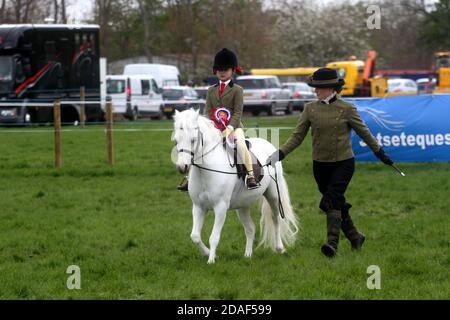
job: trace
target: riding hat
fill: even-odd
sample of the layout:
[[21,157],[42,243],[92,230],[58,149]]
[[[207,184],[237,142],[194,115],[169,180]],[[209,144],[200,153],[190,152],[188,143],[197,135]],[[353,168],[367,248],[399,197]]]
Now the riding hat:
[[216,53],[214,60],[213,69],[213,73],[216,73],[216,71],[224,71],[230,69],[230,68],[237,72],[241,73],[242,69],[241,68],[238,64],[238,61],[236,56],[234,52],[226,48],[223,48],[223,49]]
[[320,68],[311,75],[308,79],[307,84],[312,87],[321,88],[341,88],[345,83],[344,79],[339,78],[336,70],[329,68]]

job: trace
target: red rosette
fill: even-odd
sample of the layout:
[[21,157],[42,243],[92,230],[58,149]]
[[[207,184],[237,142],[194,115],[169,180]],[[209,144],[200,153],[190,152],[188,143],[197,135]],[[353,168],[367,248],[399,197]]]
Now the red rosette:
[[224,130],[229,124],[229,123],[231,116],[231,111],[224,107],[215,107],[211,109],[211,118],[213,121],[216,128],[220,130]]

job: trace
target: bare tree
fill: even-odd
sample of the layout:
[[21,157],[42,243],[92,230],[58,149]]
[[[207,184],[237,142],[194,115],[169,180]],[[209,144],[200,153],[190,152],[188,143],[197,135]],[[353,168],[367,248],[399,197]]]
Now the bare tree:
[[54,23],[58,23],[58,13],[59,9],[58,0],[54,0]]
[[3,23],[4,19],[5,21],[6,5],[6,0],[2,0],[0,10],[0,23]]
[[100,46],[100,50],[103,55],[107,55],[110,42],[111,29],[110,27],[112,10],[113,6],[115,0],[96,0],[95,5],[96,22],[100,25],[100,37],[101,41]]
[[145,54],[149,62],[153,62],[153,56],[151,46],[152,48],[152,12],[154,8],[157,1],[151,0],[137,0],[141,14],[144,32],[143,46]]
[[67,24],[66,7],[66,2],[65,0],[61,0],[61,16],[62,22],[63,24]]

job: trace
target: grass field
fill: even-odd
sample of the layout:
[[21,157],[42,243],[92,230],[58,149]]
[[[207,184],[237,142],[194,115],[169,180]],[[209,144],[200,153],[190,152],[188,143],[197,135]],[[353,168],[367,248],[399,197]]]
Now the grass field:
[[[208,265],[190,239],[191,223],[191,203],[187,194],[175,190],[181,178],[170,160],[170,131],[147,130],[171,128],[171,121],[154,121],[149,123],[116,125],[118,129],[142,129],[142,131],[115,131],[116,166],[111,168],[106,165],[105,135],[102,126],[90,126],[86,129],[63,127],[71,131],[63,132],[63,168],[58,170],[53,167],[53,133],[50,127],[0,129],[0,298],[5,299],[392,299],[450,299],[450,163],[422,164],[401,164],[408,177],[402,178],[390,168],[378,163],[357,163],[356,173],[347,193],[355,223],[368,236],[363,251],[359,253],[352,252],[347,240],[342,240],[337,258],[331,260],[322,256],[319,249],[325,238],[325,217],[318,209],[319,193],[313,179],[309,139],[283,162],[293,204],[302,224],[298,242],[282,256],[265,249],[258,249],[251,260],[244,258],[245,235],[235,213],[230,211],[223,230],[216,265]],[[244,118],[245,126],[294,126],[296,117],[261,118]],[[69,290],[66,286],[68,265],[78,265],[81,270],[81,290]],[[381,290],[369,290],[366,285],[368,265],[378,265],[381,270]],[[209,213],[202,238],[207,242],[214,217]],[[251,213],[255,221],[260,221],[256,205]],[[287,138],[290,130],[281,130],[281,141]]]

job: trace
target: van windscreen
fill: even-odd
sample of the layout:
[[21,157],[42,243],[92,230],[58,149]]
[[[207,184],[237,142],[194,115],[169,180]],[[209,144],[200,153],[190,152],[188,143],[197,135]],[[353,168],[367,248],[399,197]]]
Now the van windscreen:
[[183,94],[183,90],[173,89],[164,89],[163,92],[163,98],[167,99],[171,99],[182,98],[184,93]]

